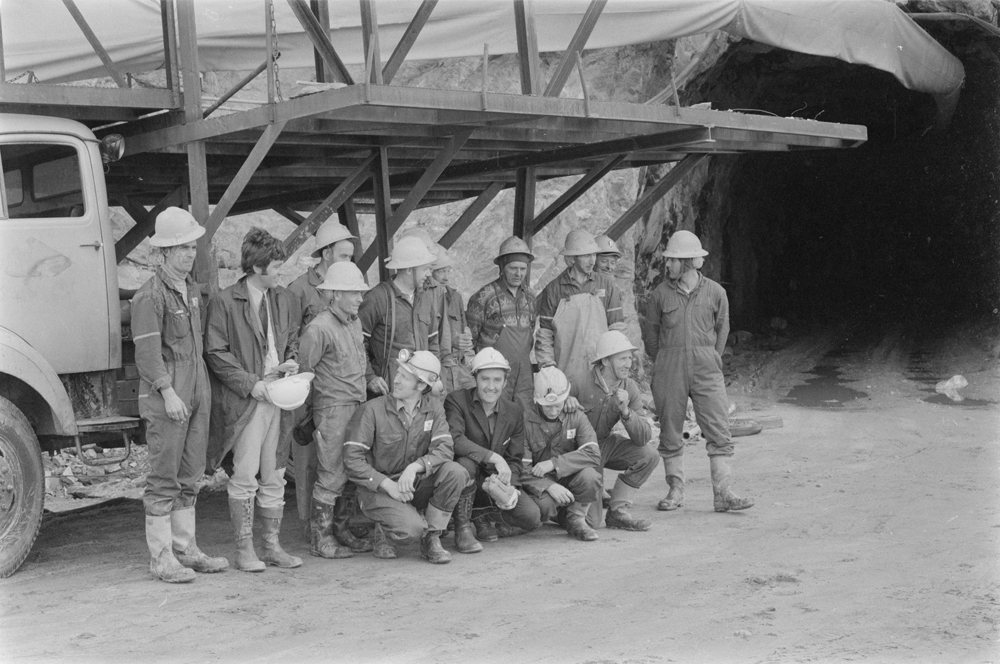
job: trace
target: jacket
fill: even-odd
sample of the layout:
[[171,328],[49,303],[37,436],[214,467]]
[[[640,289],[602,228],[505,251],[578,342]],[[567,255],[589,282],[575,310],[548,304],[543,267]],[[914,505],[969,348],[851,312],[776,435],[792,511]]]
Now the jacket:
[[503,457],[511,469],[511,485],[520,486],[525,443],[523,413],[521,407],[512,401],[501,398],[497,404],[497,415],[494,430],[491,437],[485,411],[476,394],[476,387],[454,391],[445,398],[444,408],[454,444],[454,458],[467,457],[483,466],[494,453]]
[[[606,385],[599,366],[594,366],[588,380],[572,384],[570,394],[579,401],[600,442],[605,441],[611,434],[613,428],[622,419],[615,393],[619,385]],[[641,392],[635,381],[630,378],[626,378],[619,384],[628,393],[630,415],[628,420],[623,421],[623,425],[631,441],[638,446],[645,446],[652,437],[652,429],[646,418],[647,412],[641,397]]]
[[532,496],[540,496],[553,483],[587,468],[601,469],[601,454],[596,435],[585,415],[579,411],[571,413],[562,412],[556,421],[549,421],[539,412],[537,406],[525,413],[524,418],[526,442],[532,456],[532,465],[549,460],[555,463],[554,470],[541,478],[535,477],[525,468],[522,474],[522,484]]

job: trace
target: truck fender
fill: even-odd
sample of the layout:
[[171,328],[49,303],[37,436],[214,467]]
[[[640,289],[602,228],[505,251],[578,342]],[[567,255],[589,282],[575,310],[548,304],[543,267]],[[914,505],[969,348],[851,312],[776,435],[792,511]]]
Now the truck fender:
[[45,401],[51,410],[54,429],[51,433],[64,436],[74,436],[79,434],[71,401],[57,374],[40,353],[19,336],[5,328],[0,327],[0,373],[6,373],[24,382],[37,392]]

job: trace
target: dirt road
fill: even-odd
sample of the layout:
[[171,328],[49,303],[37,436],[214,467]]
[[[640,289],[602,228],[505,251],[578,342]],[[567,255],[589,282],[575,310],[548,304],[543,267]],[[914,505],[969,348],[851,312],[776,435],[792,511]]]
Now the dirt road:
[[[784,427],[737,440],[737,490],[755,497],[758,505],[745,513],[715,514],[704,449],[687,447],[687,507],[669,514],[654,511],[666,487],[660,471],[640,493],[636,512],[655,521],[648,534],[602,530],[595,544],[573,541],[553,525],[441,566],[428,565],[410,548],[395,562],[364,556],[333,562],[308,556],[290,494],[284,537],[288,549],[306,560],[302,569],[201,576],[191,585],[171,586],[153,581],[148,574],[141,503],[130,501],[90,513],[49,519],[30,559],[16,575],[0,583],[0,661],[9,662],[642,662],[1000,662],[1000,471],[1000,367],[981,343],[947,338],[913,340],[894,330],[875,338],[832,335],[801,341],[753,366],[753,379],[733,386],[732,398],[747,414],[762,411],[783,417]],[[233,555],[224,493],[210,493],[199,502],[199,542],[210,553]],[[932,382],[959,373],[969,380],[962,405],[933,397]]]

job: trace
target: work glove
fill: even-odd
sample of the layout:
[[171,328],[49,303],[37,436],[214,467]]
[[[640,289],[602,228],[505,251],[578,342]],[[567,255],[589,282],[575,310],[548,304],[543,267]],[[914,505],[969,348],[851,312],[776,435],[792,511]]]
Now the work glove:
[[501,482],[496,475],[490,475],[484,481],[482,487],[485,492],[493,499],[499,509],[504,510],[512,510],[517,504],[519,496],[519,491],[512,485]]

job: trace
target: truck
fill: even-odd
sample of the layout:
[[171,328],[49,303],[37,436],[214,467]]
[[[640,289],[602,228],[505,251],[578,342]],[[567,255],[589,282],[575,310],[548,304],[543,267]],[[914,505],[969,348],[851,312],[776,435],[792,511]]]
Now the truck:
[[113,231],[104,179],[105,168],[123,154],[122,136],[112,135],[99,141],[85,125],[64,118],[0,113],[0,578],[12,575],[28,556],[41,527],[45,495],[45,476],[42,454],[74,445],[82,462],[108,464],[123,460],[122,456],[92,461],[80,451],[85,443],[121,443],[127,451],[142,431],[136,401],[138,374],[122,351],[128,348],[128,294],[119,291]]

